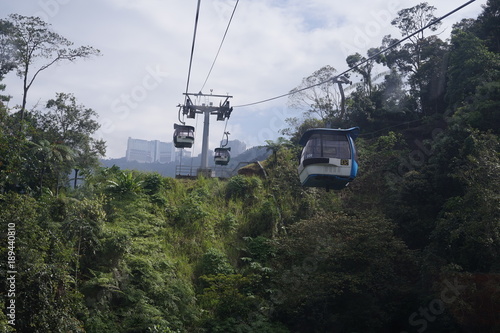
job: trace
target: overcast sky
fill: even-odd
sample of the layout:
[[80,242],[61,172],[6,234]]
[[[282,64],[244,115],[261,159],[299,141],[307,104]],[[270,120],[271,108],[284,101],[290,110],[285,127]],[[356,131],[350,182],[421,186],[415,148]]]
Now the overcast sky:
[[[89,45],[101,50],[102,56],[59,65],[48,69],[39,75],[29,93],[28,107],[41,106],[58,92],[73,93],[80,104],[97,112],[102,126],[97,136],[107,142],[107,158],[124,157],[128,137],[172,142],[173,125],[177,121],[178,105],[184,101],[197,0],[0,0],[0,17],[5,18],[12,13],[28,16],[38,16],[51,24],[54,31],[75,43],[75,46]],[[345,57],[356,52],[365,55],[368,48],[380,46],[383,36],[390,34],[394,37],[400,37],[390,22],[401,9],[412,7],[421,2],[416,0],[362,0],[352,1],[318,0],[240,0],[219,57],[202,93],[227,94],[232,95],[231,104],[236,106],[259,101],[286,93],[300,84],[303,79],[327,64],[341,72],[347,69]],[[264,144],[265,140],[278,138],[280,129],[287,127],[286,118],[300,116],[301,112],[287,107],[288,98],[283,98],[253,106],[235,108],[227,125],[231,140],[237,139],[245,142],[248,147]],[[207,76],[234,7],[236,0],[202,0],[189,92],[199,92]],[[478,0],[444,20],[440,30],[442,39],[446,39],[453,24],[464,18],[477,18],[487,0]],[[6,92],[14,97],[8,105],[12,107],[21,102],[22,82],[12,71],[5,79]],[[429,4],[437,8],[435,15],[439,17],[467,2],[466,0],[429,0]],[[215,148],[222,137],[225,123],[211,116],[210,149]],[[203,120],[200,116],[196,119],[186,119],[187,124],[197,127],[197,139],[193,152],[195,156],[200,152]],[[221,99],[212,98],[211,102],[218,105]]]

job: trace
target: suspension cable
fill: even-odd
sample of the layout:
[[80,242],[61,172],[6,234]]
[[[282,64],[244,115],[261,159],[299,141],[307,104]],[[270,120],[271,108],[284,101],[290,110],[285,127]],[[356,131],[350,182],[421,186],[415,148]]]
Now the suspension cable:
[[237,0],[234,7],[230,18],[224,34],[220,44],[214,60],[209,71],[200,91],[202,91],[206,84],[210,76],[218,57],[224,42],[230,26],[237,7],[239,0]]
[[466,3],[449,12],[441,17],[433,20],[423,27],[402,39],[395,42],[391,44],[387,47],[374,54],[368,58],[360,62],[334,77],[316,84],[299,89],[294,89],[287,93],[278,96],[255,102],[241,105],[233,106],[234,108],[238,108],[251,106],[267,102],[281,98],[289,96],[302,91],[307,90],[312,88],[329,82],[334,81],[339,77],[344,75],[353,70],[384,53],[420,33],[431,26],[441,21],[451,15],[467,6],[477,0],[471,0]]
[[[199,16],[201,0],[198,0],[196,13],[195,20],[194,30],[192,43],[190,59],[188,72],[186,88],[186,94],[188,93],[191,73],[192,65],[194,53],[195,43],[197,31]],[[187,94],[186,97],[187,99]]]

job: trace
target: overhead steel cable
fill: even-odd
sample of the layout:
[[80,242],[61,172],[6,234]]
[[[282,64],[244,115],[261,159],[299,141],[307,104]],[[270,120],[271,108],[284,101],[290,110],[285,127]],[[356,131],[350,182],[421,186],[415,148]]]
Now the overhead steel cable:
[[235,108],[246,107],[264,103],[281,98],[292,95],[299,92],[310,89],[317,86],[330,82],[334,81],[338,78],[357,68],[391,49],[420,33],[431,26],[439,22],[458,11],[472,3],[477,0],[471,0],[466,3],[462,5],[442,16],[430,22],[425,26],[402,39],[397,41],[385,48],[374,54],[368,58],[360,62],[341,73],[329,79],[310,86],[295,90],[289,92],[278,96],[255,102],[241,105],[233,106]]
[[[198,0],[197,9],[195,19],[194,31],[193,36],[191,51],[189,66],[187,79],[186,90],[186,94],[188,93],[191,73],[192,65],[194,53],[197,30],[197,29],[199,18],[201,0]],[[187,99],[187,94],[186,97]]]
[[[196,39],[197,29],[199,18],[199,14],[200,10],[201,0],[198,0],[196,13],[195,18],[195,22],[193,36],[191,51],[189,65],[187,79],[186,88],[186,92],[185,96],[184,105],[185,106],[188,100],[188,96],[187,94],[189,90],[190,79],[191,73],[194,54],[195,44]],[[181,118],[181,114],[183,106],[179,105],[178,120],[179,118],[180,123],[185,124],[185,122]]]
[[218,57],[226,37],[233,18],[238,4],[240,0],[237,0],[234,7],[230,18],[224,34],[222,40],[220,44],[214,60],[209,71],[200,91],[202,91],[206,84],[210,76]]

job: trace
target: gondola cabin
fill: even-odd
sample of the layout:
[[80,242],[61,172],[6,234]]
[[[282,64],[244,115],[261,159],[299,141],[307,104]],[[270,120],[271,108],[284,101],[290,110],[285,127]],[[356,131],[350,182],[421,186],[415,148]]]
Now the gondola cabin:
[[358,167],[354,142],[359,134],[359,127],[354,127],[349,129],[340,129],[318,128],[307,130],[302,136],[299,142],[303,147],[300,162],[298,169],[300,180],[303,186],[310,187],[320,187],[337,190],[343,189],[350,182],[356,177]]
[[177,148],[191,148],[194,142],[194,127],[192,126],[174,124],[174,131],[173,138],[174,146]]
[[229,163],[230,159],[230,152],[231,148],[230,147],[228,148],[218,147],[220,148],[215,148],[214,155],[214,161],[216,165],[226,165]]

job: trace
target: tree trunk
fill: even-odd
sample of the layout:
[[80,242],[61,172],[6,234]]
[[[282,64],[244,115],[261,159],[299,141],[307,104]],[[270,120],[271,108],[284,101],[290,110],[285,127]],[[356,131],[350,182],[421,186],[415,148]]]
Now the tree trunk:
[[25,71],[23,85],[23,98],[22,102],[20,118],[21,122],[21,130],[22,128],[22,123],[24,119],[25,110],[27,102],[27,94],[29,89],[28,80],[28,64],[26,64],[25,67]]

